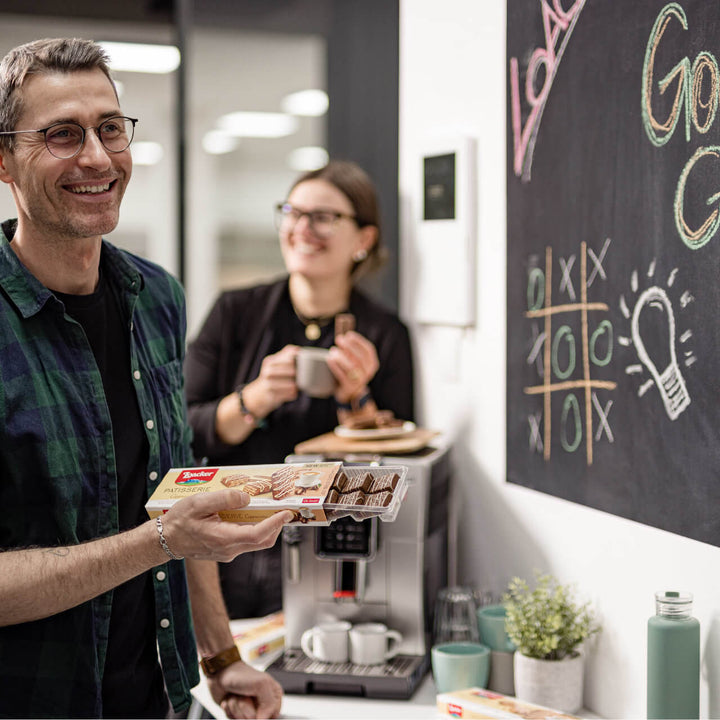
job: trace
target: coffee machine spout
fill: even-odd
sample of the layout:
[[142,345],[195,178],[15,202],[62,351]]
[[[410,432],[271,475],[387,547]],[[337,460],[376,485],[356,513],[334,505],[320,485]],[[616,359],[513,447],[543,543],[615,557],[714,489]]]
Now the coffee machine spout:
[[367,579],[367,561],[363,559],[358,560],[339,560],[335,561],[334,583],[333,592],[333,597],[335,601],[340,603],[349,602],[362,603],[365,598],[365,594]]

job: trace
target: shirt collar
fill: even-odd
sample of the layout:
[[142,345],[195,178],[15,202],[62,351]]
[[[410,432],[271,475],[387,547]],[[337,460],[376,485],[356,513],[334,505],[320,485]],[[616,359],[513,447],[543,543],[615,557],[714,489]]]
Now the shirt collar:
[[[10,241],[5,232],[10,225],[14,230],[15,224],[3,223],[0,227],[0,286],[6,293],[23,317],[27,318],[39,312],[47,302],[56,299],[53,293],[27,270],[10,247]],[[103,239],[101,259],[108,271],[110,282],[130,293],[138,295],[144,283],[142,274],[132,260],[132,256],[119,250]]]

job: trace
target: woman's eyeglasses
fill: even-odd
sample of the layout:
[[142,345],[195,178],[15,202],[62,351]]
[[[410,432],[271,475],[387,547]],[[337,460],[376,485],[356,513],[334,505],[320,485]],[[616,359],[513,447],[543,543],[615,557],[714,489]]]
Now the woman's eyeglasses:
[[134,128],[139,119],[122,116],[116,116],[107,119],[97,126],[85,128],[76,122],[64,122],[56,123],[45,128],[34,130],[0,131],[0,135],[11,135],[29,133],[42,133],[48,150],[53,156],[59,159],[69,159],[79,154],[84,145],[87,131],[94,130],[104,148],[110,153],[120,153],[127,149],[131,143],[134,135]]
[[281,232],[291,232],[303,216],[307,217],[310,229],[319,237],[327,237],[333,234],[339,221],[344,218],[356,221],[356,216],[344,213],[328,210],[321,210],[303,211],[287,203],[278,203],[275,208],[275,219],[277,229]]

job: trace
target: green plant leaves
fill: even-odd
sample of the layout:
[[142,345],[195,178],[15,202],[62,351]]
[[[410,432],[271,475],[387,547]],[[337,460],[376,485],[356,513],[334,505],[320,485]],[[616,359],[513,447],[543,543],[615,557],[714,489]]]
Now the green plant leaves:
[[572,586],[560,584],[552,575],[536,573],[536,587],[531,590],[526,580],[517,577],[512,579],[503,598],[506,609],[506,631],[521,653],[535,659],[559,660],[574,653],[581,643],[600,629],[589,603],[581,604],[575,600]]

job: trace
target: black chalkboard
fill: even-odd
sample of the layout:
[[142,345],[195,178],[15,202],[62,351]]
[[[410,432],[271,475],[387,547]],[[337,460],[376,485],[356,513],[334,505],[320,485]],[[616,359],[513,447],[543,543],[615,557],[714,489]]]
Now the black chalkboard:
[[720,545],[720,197],[720,3],[704,0],[667,3],[643,0],[507,0],[507,247],[507,481],[715,545]]

